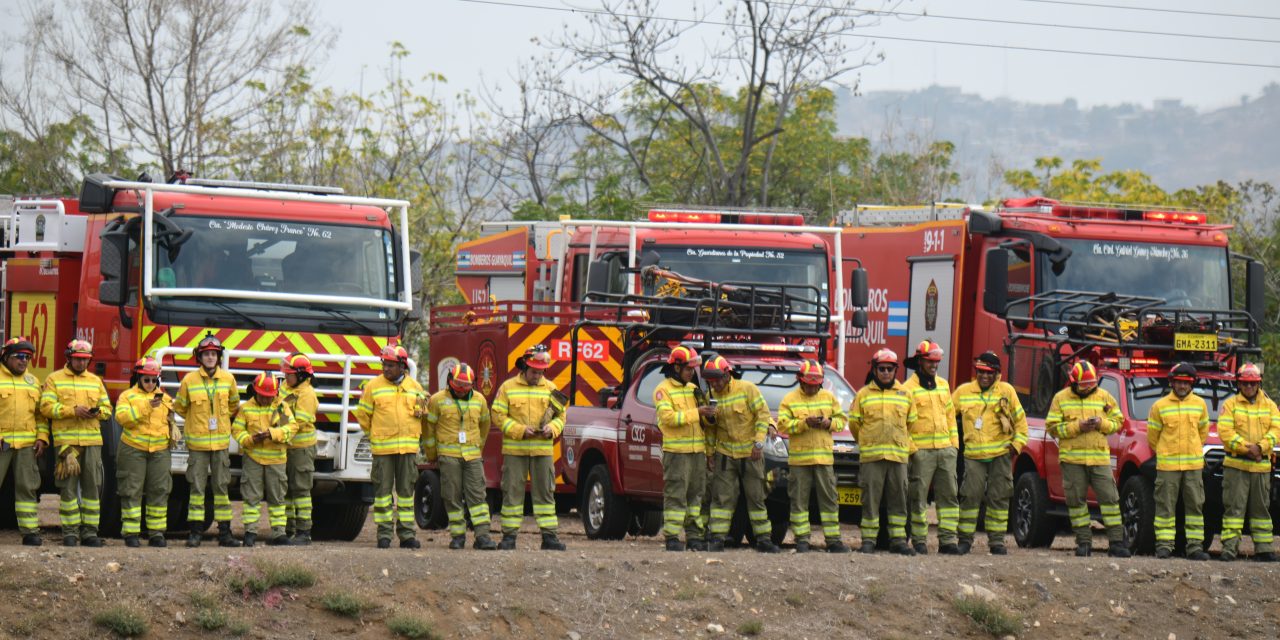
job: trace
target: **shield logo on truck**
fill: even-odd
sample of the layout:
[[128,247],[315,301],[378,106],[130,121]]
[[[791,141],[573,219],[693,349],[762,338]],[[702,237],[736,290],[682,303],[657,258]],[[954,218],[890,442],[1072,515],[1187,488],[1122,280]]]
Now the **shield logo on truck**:
[[931,280],[926,291],[925,308],[925,330],[931,332],[936,330],[939,298],[939,291],[935,281]]

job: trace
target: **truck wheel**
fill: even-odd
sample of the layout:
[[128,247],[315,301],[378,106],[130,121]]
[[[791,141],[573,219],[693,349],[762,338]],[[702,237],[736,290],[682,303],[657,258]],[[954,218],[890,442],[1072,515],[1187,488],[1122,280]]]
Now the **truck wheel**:
[[1124,481],[1121,491],[1120,502],[1124,530],[1132,552],[1142,554],[1153,554],[1155,544],[1154,519],[1155,504],[1154,499],[1154,488],[1141,474],[1135,474]]
[[[184,475],[174,475],[172,479],[172,487],[168,498],[167,519],[167,530],[172,533],[186,533],[190,531],[191,526],[188,520],[189,512],[190,486]],[[210,501],[204,514],[202,532],[207,531],[213,521],[214,510]]]
[[313,536],[317,539],[326,540],[354,541],[362,531],[368,516],[369,504],[361,501],[345,503],[324,503],[316,504],[313,508]]
[[437,471],[432,469],[427,469],[422,471],[415,485],[415,492],[414,511],[417,528],[428,530],[435,530],[442,529],[448,524],[448,517],[445,511],[442,498],[440,478]]
[[659,509],[633,509],[631,520],[628,529],[628,534],[634,536],[641,536],[650,537],[655,536],[660,532],[662,525],[662,511]]
[[622,498],[613,494],[607,465],[599,464],[592,468],[582,489],[580,511],[585,533],[589,539],[621,539],[626,535],[631,521],[631,514],[629,506]]
[[1046,482],[1033,472],[1024,472],[1015,480],[1011,518],[1014,538],[1020,548],[1048,547],[1057,533],[1057,521],[1048,512],[1050,506]]

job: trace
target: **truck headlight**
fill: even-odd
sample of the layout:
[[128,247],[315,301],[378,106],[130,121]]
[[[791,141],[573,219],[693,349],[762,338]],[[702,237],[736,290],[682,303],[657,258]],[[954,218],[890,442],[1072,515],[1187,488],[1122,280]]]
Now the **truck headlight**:
[[767,436],[763,450],[764,455],[774,458],[778,458],[785,459],[789,456],[787,440],[775,435]]

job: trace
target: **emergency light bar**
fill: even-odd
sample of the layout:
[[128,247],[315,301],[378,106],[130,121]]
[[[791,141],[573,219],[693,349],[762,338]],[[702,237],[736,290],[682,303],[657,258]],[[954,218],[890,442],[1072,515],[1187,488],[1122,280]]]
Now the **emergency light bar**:
[[669,210],[653,209],[648,212],[648,221],[655,222],[729,224],[747,224],[793,226],[804,226],[804,218],[802,214],[796,213],[768,213],[724,211],[678,210]]
[[[817,347],[810,345],[793,345],[770,343],[728,342],[718,342],[712,341],[712,350],[757,351],[779,353],[817,353]],[[700,341],[682,341],[681,345],[693,348],[704,348],[704,343]]]
[[1143,212],[1143,220],[1150,221],[1171,222],[1180,222],[1188,224],[1204,224],[1207,220],[1207,215],[1203,213],[1190,213],[1176,212],[1154,211]]

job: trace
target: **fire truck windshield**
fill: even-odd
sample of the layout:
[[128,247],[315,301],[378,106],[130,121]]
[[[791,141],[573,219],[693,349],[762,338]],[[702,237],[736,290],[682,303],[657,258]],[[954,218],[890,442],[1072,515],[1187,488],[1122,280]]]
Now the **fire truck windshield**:
[[1166,302],[1163,306],[1204,309],[1230,309],[1228,278],[1228,251],[1221,247],[1150,243],[1113,240],[1059,239],[1072,253],[1061,274],[1054,274],[1046,262],[1039,271],[1042,279],[1041,291],[1091,291],[1160,298]]
[[[394,256],[391,231],[385,228],[185,215],[170,218],[194,234],[180,246],[171,261],[169,251],[162,248],[155,253],[155,286],[304,294],[341,295],[379,299],[394,299],[395,283]],[[307,303],[216,298],[224,306],[229,304],[266,322],[276,309],[289,318],[309,314],[332,320],[332,316]],[[154,299],[155,307],[175,311],[218,308],[207,299],[163,296]],[[340,305],[342,314],[363,320],[385,320],[390,313],[384,309]]]
[[784,248],[751,247],[646,245],[645,251],[655,251],[659,256],[659,265],[688,277],[717,282],[754,282],[768,284],[806,285],[818,288],[824,295],[828,290],[828,268],[825,252],[800,251]]

